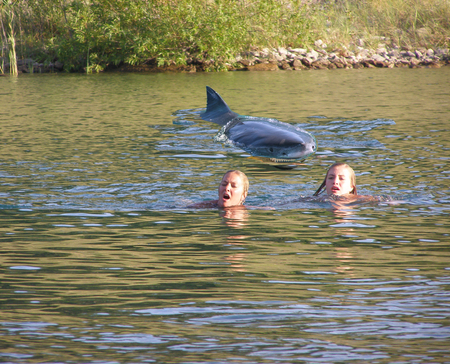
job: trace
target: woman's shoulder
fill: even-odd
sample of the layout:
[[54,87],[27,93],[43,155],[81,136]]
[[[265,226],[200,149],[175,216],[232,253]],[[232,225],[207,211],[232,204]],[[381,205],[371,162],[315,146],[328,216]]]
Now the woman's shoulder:
[[376,196],[368,195],[358,195],[350,194],[340,195],[330,194],[332,195],[314,196],[302,196],[290,202],[340,202],[349,203],[358,202],[362,203],[367,202],[388,202],[393,201],[393,198],[389,196],[384,196],[374,195]]
[[193,209],[197,208],[201,209],[202,208],[217,208],[218,206],[218,200],[211,200],[209,201],[205,201],[193,204],[187,206],[187,208],[193,208]]
[[351,203],[355,203],[376,202],[391,202],[395,200],[390,196],[378,195],[358,195],[348,194],[346,195],[336,196],[334,195],[326,196],[330,198],[330,201],[341,201]]
[[356,199],[356,201],[365,202],[391,202],[396,200],[392,197],[387,195],[355,195]]

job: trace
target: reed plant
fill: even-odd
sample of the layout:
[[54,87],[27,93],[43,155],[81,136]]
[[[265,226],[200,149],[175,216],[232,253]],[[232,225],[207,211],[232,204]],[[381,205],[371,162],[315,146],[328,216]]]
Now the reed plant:
[[4,54],[8,52],[10,74],[14,76],[18,75],[17,59],[16,52],[15,25],[15,9],[14,4],[12,0],[2,0],[0,14],[0,18],[2,45],[2,59],[1,72],[4,73],[5,66],[4,59]]
[[[215,70],[226,69],[226,64],[234,62],[237,55],[253,49],[284,47],[303,48],[313,47],[315,40],[321,39],[332,48],[357,44],[362,38],[366,45],[376,47],[380,40],[399,47],[444,47],[449,45],[450,23],[450,0],[267,0],[263,1],[243,0],[14,0],[14,10],[20,20],[19,24],[13,24],[12,33],[20,35],[20,58],[32,58],[45,64],[59,60],[67,71],[99,72],[110,66],[153,63],[160,66],[173,64],[180,65],[190,63],[202,65],[203,69]],[[2,5],[2,19],[7,17]],[[13,0],[0,0],[7,4]],[[7,43],[12,44],[9,37]]]
[[380,39],[392,46],[408,49],[423,47],[448,47],[450,39],[450,1],[446,0],[362,0],[358,1],[350,0],[339,0],[335,2],[324,2],[325,6],[323,14],[327,17],[328,27],[323,33],[330,43],[350,43],[362,38],[367,46],[376,47]]

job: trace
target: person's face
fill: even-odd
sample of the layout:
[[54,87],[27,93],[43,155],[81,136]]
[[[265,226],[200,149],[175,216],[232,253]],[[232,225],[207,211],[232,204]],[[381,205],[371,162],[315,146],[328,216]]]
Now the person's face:
[[241,205],[244,201],[246,196],[244,193],[244,184],[241,178],[238,174],[232,172],[226,174],[223,178],[219,187],[219,192],[218,207],[228,207],[232,206]]
[[327,175],[326,182],[326,186],[327,194],[329,195],[333,194],[338,195],[344,195],[350,193],[354,187],[352,183],[352,175],[350,170],[344,166],[335,166],[330,169]]

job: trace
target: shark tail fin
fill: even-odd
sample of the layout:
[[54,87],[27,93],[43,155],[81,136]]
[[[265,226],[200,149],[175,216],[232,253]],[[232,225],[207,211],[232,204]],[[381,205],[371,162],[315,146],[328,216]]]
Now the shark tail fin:
[[238,116],[238,114],[232,111],[218,93],[208,86],[206,86],[207,92],[207,107],[206,111],[200,115],[203,120],[212,122],[223,126],[227,124],[231,120]]

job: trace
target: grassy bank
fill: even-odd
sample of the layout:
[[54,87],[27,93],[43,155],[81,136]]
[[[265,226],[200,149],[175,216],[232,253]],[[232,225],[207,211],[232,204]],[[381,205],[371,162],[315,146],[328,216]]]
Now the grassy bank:
[[5,63],[14,58],[15,51],[19,60],[32,59],[40,63],[49,64],[58,61],[66,71],[98,72],[112,66],[127,65],[155,64],[159,66],[174,64],[198,64],[205,70],[217,70],[226,69],[226,64],[235,62],[235,56],[254,48],[279,47],[306,48],[314,47],[314,42],[319,39],[327,44],[328,49],[361,46],[376,48],[381,42],[388,46],[403,49],[448,47],[450,42],[450,0],[268,0],[262,1],[240,0],[12,0],[1,0],[2,61],[0,72],[5,69]]

